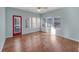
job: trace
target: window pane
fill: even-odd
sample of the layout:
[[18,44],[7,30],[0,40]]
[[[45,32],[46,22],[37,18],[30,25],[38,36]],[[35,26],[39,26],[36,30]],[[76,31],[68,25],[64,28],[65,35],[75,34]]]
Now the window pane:
[[29,19],[29,28],[31,28],[31,16]]
[[36,28],[36,17],[32,17],[32,28]]
[[41,27],[40,26],[40,19],[41,18],[37,17],[37,28]]

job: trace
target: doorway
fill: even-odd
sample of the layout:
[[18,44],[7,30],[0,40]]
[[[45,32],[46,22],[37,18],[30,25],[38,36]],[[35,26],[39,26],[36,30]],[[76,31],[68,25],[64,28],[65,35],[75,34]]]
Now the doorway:
[[20,35],[22,34],[22,16],[13,15],[13,36]]
[[44,17],[42,21],[42,31],[44,32],[51,33],[51,34],[55,32],[54,29],[54,18],[52,17]]

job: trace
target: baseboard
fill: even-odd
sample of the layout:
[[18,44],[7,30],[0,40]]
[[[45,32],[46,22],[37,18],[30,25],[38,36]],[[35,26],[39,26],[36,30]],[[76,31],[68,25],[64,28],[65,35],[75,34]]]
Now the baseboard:
[[12,38],[14,36],[7,36],[6,39],[8,38]]
[[59,36],[67,39],[72,40],[76,42],[79,42],[79,40],[77,40],[73,38],[72,38],[62,35],[57,34],[57,36]]
[[[21,35],[27,35],[32,33],[36,33],[34,32],[30,32],[28,33],[24,33]],[[9,37],[11,36],[5,38],[8,39],[13,38],[13,36]],[[39,32],[41,31],[37,31],[35,32]]]
[[4,46],[6,38],[1,44],[1,45],[0,51],[1,53]]
[[[63,35],[57,34],[54,35],[58,36],[71,40],[77,42],[79,42],[79,40],[75,39],[76,38],[71,38]],[[43,30],[42,32],[44,32]]]
[[[71,40],[77,42],[79,42],[79,40],[72,38],[65,36],[64,35],[56,34],[56,36],[58,36]],[[23,35],[27,35],[35,32],[30,32],[32,33],[22,34]],[[43,31],[36,31],[39,32],[45,32]],[[13,37],[9,37],[7,38],[11,38]],[[5,40],[6,40],[6,39],[5,38]]]

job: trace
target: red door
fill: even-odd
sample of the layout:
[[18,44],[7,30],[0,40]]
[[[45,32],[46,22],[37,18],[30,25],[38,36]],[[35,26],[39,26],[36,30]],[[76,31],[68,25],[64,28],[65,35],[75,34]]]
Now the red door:
[[13,18],[13,36],[20,35],[22,34],[22,18],[23,17],[14,15]]

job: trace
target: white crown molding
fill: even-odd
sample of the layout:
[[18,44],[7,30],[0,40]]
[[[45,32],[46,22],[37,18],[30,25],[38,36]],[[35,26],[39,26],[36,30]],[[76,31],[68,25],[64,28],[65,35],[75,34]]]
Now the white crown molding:
[[22,10],[31,12],[36,13],[42,13],[40,14],[45,13],[51,11],[53,11],[62,7],[47,7],[46,9],[42,9],[40,12],[37,10],[37,7],[12,7],[14,8]]

